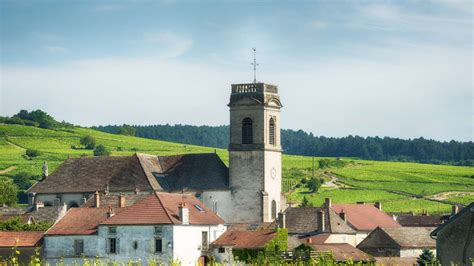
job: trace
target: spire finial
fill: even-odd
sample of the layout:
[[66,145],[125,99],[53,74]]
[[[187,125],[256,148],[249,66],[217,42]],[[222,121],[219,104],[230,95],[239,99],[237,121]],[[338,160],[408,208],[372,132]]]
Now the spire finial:
[[256,47],[252,48],[253,52],[253,62],[251,63],[253,66],[254,78],[253,83],[257,83],[256,76],[256,69],[259,64],[257,63],[256,58],[256,48],[254,48]]

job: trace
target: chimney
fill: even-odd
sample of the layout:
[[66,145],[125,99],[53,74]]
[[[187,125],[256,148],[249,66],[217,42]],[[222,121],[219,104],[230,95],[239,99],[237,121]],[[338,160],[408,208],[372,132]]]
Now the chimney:
[[345,212],[343,208],[339,214],[340,218],[343,220],[345,221],[343,222],[347,222],[347,217]]
[[95,207],[98,208],[100,207],[100,196],[98,191],[96,191],[94,195],[94,197]]
[[81,199],[80,206],[84,206],[84,204],[85,204],[87,200],[86,197],[82,197]]
[[137,194],[139,194],[140,191],[138,187],[135,187],[134,193]]
[[114,216],[115,214],[112,207],[109,205],[109,208],[107,212],[107,218],[110,218]]
[[281,211],[278,215],[278,224],[279,228],[286,228],[286,214],[282,212]]
[[179,218],[183,225],[185,225],[189,224],[189,209],[187,207],[185,202],[183,201],[179,206]]
[[331,203],[331,198],[325,198],[325,207],[327,208],[331,208],[332,204]]
[[459,210],[458,206],[456,205],[452,205],[452,209],[451,216],[453,216],[457,214]]
[[119,208],[123,208],[125,207],[125,203],[126,201],[124,193],[120,193],[119,198]]
[[48,166],[46,161],[44,161],[42,169],[42,176],[44,180],[47,176],[48,178]]
[[374,206],[381,211],[382,211],[382,207],[381,202],[375,202]]
[[308,238],[307,239],[307,243],[310,244],[312,243],[312,238],[310,237]]
[[319,210],[321,211],[318,211],[317,215],[318,227],[318,231],[320,232],[324,232],[325,230],[325,217],[324,210]]
[[44,207],[44,203],[41,201],[36,201],[34,206],[35,208],[35,210],[37,210]]

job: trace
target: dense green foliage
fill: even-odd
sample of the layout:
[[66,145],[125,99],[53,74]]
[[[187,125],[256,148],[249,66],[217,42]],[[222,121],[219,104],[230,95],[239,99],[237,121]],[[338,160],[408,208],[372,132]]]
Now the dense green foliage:
[[27,149],[25,153],[26,156],[30,157],[30,158],[39,156],[40,154],[41,153],[37,150],[31,149]]
[[270,254],[277,254],[280,252],[286,251],[288,247],[288,229],[277,229],[276,236],[272,240],[265,244],[265,246],[261,249],[233,249],[232,252],[235,260],[241,261],[243,262],[250,263],[259,261],[264,258],[268,259],[272,259],[265,255]]
[[417,262],[419,266],[427,266],[438,265],[437,262],[436,258],[434,254],[431,250],[425,248],[417,259]]
[[53,225],[48,222],[44,221],[36,223],[26,224],[27,223],[22,223],[20,217],[13,217],[5,221],[0,221],[0,231],[46,231]]
[[17,202],[17,195],[19,191],[19,189],[17,185],[13,182],[13,180],[6,178],[0,178],[0,206],[4,205],[11,206],[16,204]]
[[90,150],[94,150],[96,147],[96,142],[94,138],[88,135],[83,137],[80,140],[80,144],[84,146],[84,148]]
[[94,153],[94,156],[109,156],[111,153],[104,145],[100,144],[94,149],[93,155]]
[[[322,136],[318,136],[299,130],[281,130],[282,146],[286,154],[326,157],[355,157],[372,160],[409,161],[438,164],[444,163],[449,164],[474,166],[474,142],[460,142],[456,141],[444,142],[419,138],[408,140],[386,137],[369,137],[349,136],[341,138],[330,138]],[[173,125],[135,126],[124,125],[120,126],[100,126],[94,128],[102,131],[117,134],[122,134],[123,129],[132,127],[136,130],[135,135],[140,137],[214,147],[227,148],[229,141],[229,126],[223,126],[212,127],[208,126]]]
[[50,129],[65,127],[72,127],[72,124],[64,122],[65,121],[60,122],[56,121],[52,116],[41,110],[37,110],[29,112],[26,110],[22,110],[16,114],[11,117],[0,117],[0,122],[8,124],[16,124],[43,128]]

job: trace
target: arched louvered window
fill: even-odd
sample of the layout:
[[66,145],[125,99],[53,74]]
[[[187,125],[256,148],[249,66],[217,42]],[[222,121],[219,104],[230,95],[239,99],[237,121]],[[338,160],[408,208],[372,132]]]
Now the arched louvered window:
[[247,117],[248,118],[243,119],[242,126],[242,144],[253,144],[253,123],[252,119]]
[[275,125],[275,120],[272,118],[270,118],[269,125],[269,142],[271,145],[275,145],[276,141],[276,137],[275,132],[276,132]]
[[277,211],[276,201],[274,200],[272,200],[271,207],[271,217],[273,220],[276,219]]

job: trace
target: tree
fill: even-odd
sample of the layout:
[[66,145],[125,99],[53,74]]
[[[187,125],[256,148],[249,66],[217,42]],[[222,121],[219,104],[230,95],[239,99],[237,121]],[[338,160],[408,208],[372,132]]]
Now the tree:
[[84,146],[87,149],[92,150],[96,148],[96,143],[94,138],[88,135],[83,137],[80,140],[80,144]]
[[431,250],[427,249],[423,249],[422,253],[417,259],[417,261],[418,265],[422,266],[429,265],[436,265],[437,261],[435,256]]
[[37,176],[32,176],[32,175],[26,172],[21,172],[16,174],[12,177],[14,182],[21,190],[25,190],[29,188],[35,180],[39,180],[41,178]]
[[97,146],[94,151],[94,156],[109,156],[111,154],[109,150],[103,145],[101,145],[101,144]]
[[124,135],[135,136],[136,132],[136,129],[133,127],[129,125],[124,124],[124,125],[119,128],[118,131],[119,134]]
[[0,179],[0,205],[4,205],[11,206],[17,203],[17,195],[19,190],[18,186],[14,183],[12,179],[8,178],[3,178],[5,179]]
[[27,156],[32,158],[35,157],[39,156],[41,154],[38,150],[28,149],[27,149],[25,153]]
[[313,193],[317,192],[321,186],[321,183],[319,179],[313,177],[307,182],[307,186],[309,190]]
[[305,197],[307,196],[304,196],[302,201],[300,205],[298,206],[301,207],[311,207],[314,205]]

